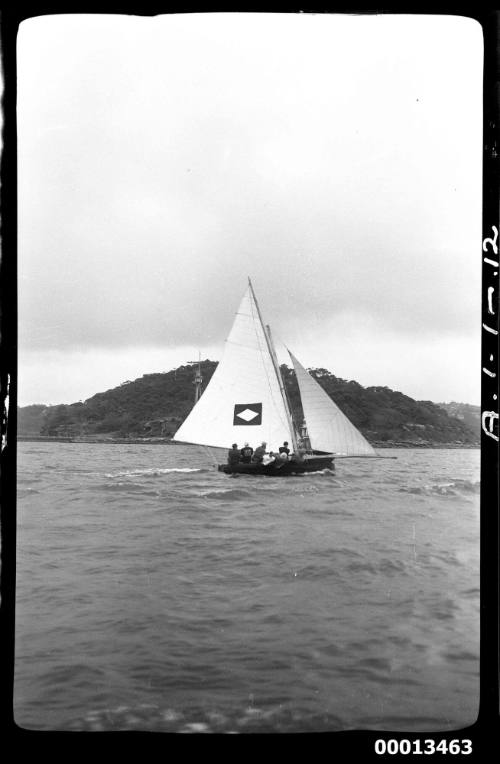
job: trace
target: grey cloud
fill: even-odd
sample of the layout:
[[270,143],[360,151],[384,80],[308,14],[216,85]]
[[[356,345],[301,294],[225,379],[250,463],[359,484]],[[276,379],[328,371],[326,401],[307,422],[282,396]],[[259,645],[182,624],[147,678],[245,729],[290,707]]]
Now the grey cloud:
[[[334,47],[324,26],[302,36],[291,28],[279,39],[275,35],[277,20],[245,29],[237,23],[223,32],[209,25],[158,24],[110,27],[107,35],[95,24],[79,39],[73,18],[67,38],[54,35],[53,48],[20,48],[20,343],[34,349],[221,343],[250,274],[269,320],[284,337],[309,321],[326,324],[347,311],[363,315],[373,331],[389,329],[407,336],[467,335],[474,329],[479,305],[479,263],[473,259],[480,231],[480,174],[473,147],[481,122],[469,114],[476,84],[468,62],[462,63],[461,37],[444,63],[437,35],[428,33],[427,60],[422,60],[422,46],[407,38],[408,51],[377,22],[373,39],[362,29],[350,40],[368,46],[361,58],[333,27]],[[454,64],[461,89],[449,77]],[[415,92],[424,94],[417,112]]]

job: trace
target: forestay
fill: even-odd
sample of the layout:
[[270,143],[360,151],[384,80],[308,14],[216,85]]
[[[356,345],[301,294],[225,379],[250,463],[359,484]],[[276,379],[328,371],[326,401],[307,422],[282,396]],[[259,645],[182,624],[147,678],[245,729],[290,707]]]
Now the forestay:
[[297,377],[309,438],[313,449],[348,456],[377,456],[376,452],[364,437],[342,412],[339,408],[323,389],[298,361],[293,354],[289,351]]
[[233,326],[226,342],[223,355],[205,391],[173,438],[178,441],[225,448],[236,442],[240,447],[247,441],[255,447],[265,440],[270,450],[276,449],[285,440],[292,441],[287,415],[276,372],[250,284],[238,309]]

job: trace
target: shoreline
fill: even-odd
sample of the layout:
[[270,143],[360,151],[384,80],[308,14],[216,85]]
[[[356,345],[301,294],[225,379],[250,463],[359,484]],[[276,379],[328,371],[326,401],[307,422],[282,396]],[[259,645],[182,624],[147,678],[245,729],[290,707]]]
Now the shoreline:
[[[124,437],[122,438],[82,436],[75,437],[53,436],[25,436],[21,435],[17,437],[17,442],[36,442],[105,444],[111,445],[116,444],[148,444],[175,446],[184,444],[178,443],[169,438],[156,437],[146,438],[131,438]],[[405,442],[380,442],[374,441],[370,444],[377,449],[414,449],[418,448],[429,449],[480,449],[480,443],[475,444],[453,443]]]

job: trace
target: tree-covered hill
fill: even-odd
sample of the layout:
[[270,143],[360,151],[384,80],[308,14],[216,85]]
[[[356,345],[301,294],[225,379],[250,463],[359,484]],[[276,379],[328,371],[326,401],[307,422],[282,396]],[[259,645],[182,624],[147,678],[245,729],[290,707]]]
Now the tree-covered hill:
[[36,435],[40,435],[41,429],[47,412],[50,407],[38,404],[35,404],[23,407],[18,407],[17,412],[17,424],[18,434],[23,436]]
[[[308,370],[350,420],[365,436],[371,443],[419,443],[432,445],[447,444],[457,444],[470,445],[479,443],[479,433],[463,422],[448,416],[445,410],[430,401],[416,401],[408,396],[387,387],[377,386],[364,388],[354,380],[348,381],[337,377],[324,368]],[[297,417],[303,416],[297,382],[294,371],[286,366],[282,368],[289,397]]]
[[[97,394],[85,401],[66,405],[48,406],[27,406],[18,410],[18,435],[23,436],[35,435],[61,437],[105,436],[118,437],[172,437],[194,404],[194,366],[186,365],[166,373],[147,374],[134,381],[128,381],[113,389]],[[428,445],[450,444],[471,445],[479,443],[479,433],[464,421],[448,415],[445,409],[429,401],[416,401],[401,393],[385,387],[363,387],[356,382],[340,379],[325,369],[311,369],[311,374],[370,442],[377,444],[402,443]],[[282,365],[282,371],[294,415],[299,423],[303,417],[295,371]],[[204,390],[217,365],[214,361],[206,360],[201,362]]]
[[445,410],[449,416],[460,420],[475,433],[479,434],[481,429],[481,407],[475,405],[452,402],[450,403],[438,403],[437,405]]

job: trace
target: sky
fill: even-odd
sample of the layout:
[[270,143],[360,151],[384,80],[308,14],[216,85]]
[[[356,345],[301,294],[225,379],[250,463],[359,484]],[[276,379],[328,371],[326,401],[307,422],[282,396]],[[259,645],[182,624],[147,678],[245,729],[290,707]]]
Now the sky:
[[482,92],[483,43],[481,26],[469,18],[443,16],[210,13],[141,17],[99,14],[42,16],[22,22],[18,37],[19,405],[73,403],[148,373],[167,371],[199,357],[219,360],[237,308],[250,276],[266,322],[271,325],[280,361],[289,363],[284,344],[308,367],[320,367],[364,385],[385,385],[420,400],[480,403]]

